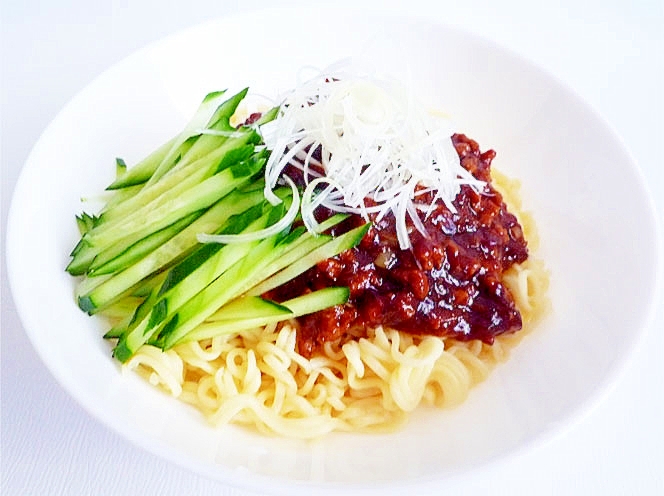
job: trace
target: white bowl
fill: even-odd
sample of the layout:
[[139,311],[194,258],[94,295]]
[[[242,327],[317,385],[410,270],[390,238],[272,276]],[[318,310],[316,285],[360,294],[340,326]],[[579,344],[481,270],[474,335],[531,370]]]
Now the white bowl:
[[[63,109],[36,144],[17,183],[9,219],[7,249],[10,282],[22,321],[36,350],[59,383],[96,418],[139,446],[209,477],[254,490],[292,494],[355,488],[381,489],[413,484],[438,485],[446,478],[518,451],[558,431],[588,409],[617,375],[652,313],[658,250],[653,209],[637,167],[614,132],[583,102],[549,75],[487,41],[425,20],[384,17],[371,13],[297,10],[297,22],[292,22],[293,11],[271,10],[212,21],[148,46],[102,74]],[[212,430],[197,412],[158,391],[132,375],[122,375],[102,338],[101,324],[79,311],[72,296],[74,281],[64,270],[77,235],[74,217],[81,209],[79,197],[97,194],[112,179],[114,158],[121,155],[131,164],[178,131],[204,94],[215,89],[251,87],[252,91],[272,95],[293,86],[299,69],[308,65],[322,67],[341,58],[361,54],[414,84],[423,100],[453,116],[455,128],[498,152],[495,166],[522,181],[524,205],[535,214],[541,237],[540,255],[550,269],[553,312],[461,406],[452,410],[419,409],[403,432],[387,435],[334,434],[314,443],[261,436],[233,426]],[[320,33],[324,25],[344,26],[344,36],[330,36]]]

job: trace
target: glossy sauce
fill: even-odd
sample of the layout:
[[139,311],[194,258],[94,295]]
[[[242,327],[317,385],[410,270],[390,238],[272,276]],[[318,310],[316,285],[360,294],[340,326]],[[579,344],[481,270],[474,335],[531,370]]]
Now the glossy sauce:
[[[408,223],[412,250],[399,250],[393,217],[389,215],[373,225],[358,246],[319,264],[295,279],[265,295],[279,302],[315,290],[331,286],[347,286],[351,289],[349,303],[299,318],[298,351],[305,356],[313,355],[326,341],[356,338],[364,335],[368,327],[380,325],[419,335],[451,336],[460,340],[478,339],[491,344],[496,335],[521,329],[521,317],[511,294],[502,281],[502,273],[515,263],[521,263],[528,258],[527,246],[522,230],[515,216],[508,212],[501,195],[490,185],[490,166],[496,152],[491,151],[481,152],[477,143],[464,135],[458,134],[452,138],[463,167],[487,184],[480,195],[465,185],[453,203],[458,211],[453,213],[440,201],[423,222],[429,236],[424,236]],[[360,216],[352,216],[332,233],[337,234],[364,223]],[[418,195],[418,203],[430,204],[430,195]]]

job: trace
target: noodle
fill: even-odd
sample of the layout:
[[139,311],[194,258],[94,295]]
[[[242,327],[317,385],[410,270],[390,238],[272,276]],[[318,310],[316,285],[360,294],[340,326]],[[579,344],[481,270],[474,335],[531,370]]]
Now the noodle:
[[[449,338],[418,336],[380,327],[372,330],[368,337],[342,343],[325,343],[322,353],[309,359],[296,352],[296,329],[293,323],[248,330],[233,336],[220,336],[198,342],[185,343],[165,352],[148,345],[143,346],[125,366],[136,371],[174,396],[197,407],[214,426],[234,423],[252,426],[260,432],[296,438],[316,438],[333,431],[381,432],[394,430],[406,422],[408,414],[421,404],[439,407],[452,407],[464,401],[473,385],[485,380],[493,367],[507,359],[511,350],[534,326],[548,308],[548,274],[542,261],[531,258],[513,267],[504,274],[505,283],[512,293],[523,318],[523,328],[520,332],[498,336],[491,346],[479,341],[462,342]],[[493,171],[493,178],[505,201],[519,219],[532,251],[539,241],[532,217],[522,210],[519,195],[519,183]]]

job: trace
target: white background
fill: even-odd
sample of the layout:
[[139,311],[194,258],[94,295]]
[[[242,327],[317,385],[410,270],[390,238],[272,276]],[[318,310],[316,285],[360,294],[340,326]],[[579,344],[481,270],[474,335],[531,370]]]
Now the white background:
[[[204,479],[140,450],[96,422],[55,383],[29,344],[9,293],[4,262],[4,228],[13,187],[32,146],[59,110],[80,90],[105,69],[147,43],[210,18],[264,6],[310,4],[302,1],[161,0],[113,0],[97,2],[78,0],[3,2],[0,6],[2,90],[1,124],[3,273],[2,278],[2,440],[2,475],[0,491],[3,495],[157,495],[208,494],[241,496],[247,493]],[[571,87],[597,110],[622,137],[642,169],[660,214],[660,227],[664,203],[664,2],[660,0],[562,0],[540,4],[517,0],[494,2],[489,0],[381,2],[335,2],[338,6],[359,5],[420,15],[485,36],[531,60]],[[460,477],[447,482],[439,491],[448,494],[664,495],[664,315],[661,302],[651,323],[615,386],[605,393],[594,409],[547,443],[475,472],[473,477]],[[321,36],[343,36],[340,26],[321,26]],[[275,33],[289,26],[275,26]],[[638,239],[633,254],[638,257]]]

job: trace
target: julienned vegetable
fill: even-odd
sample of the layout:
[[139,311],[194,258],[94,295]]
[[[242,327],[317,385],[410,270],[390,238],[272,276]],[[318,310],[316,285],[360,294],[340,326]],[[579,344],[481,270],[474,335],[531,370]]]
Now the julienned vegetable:
[[[167,142],[134,166],[128,169],[122,160],[117,159],[116,180],[106,188],[114,194],[98,215],[83,213],[76,219],[82,236],[72,252],[67,272],[82,278],[76,290],[76,298],[80,309],[90,314],[104,313],[113,316],[115,324],[104,336],[118,340],[112,354],[124,363],[145,343],[167,349],[181,342],[201,339],[289,319],[345,303],[349,293],[346,287],[327,288],[279,304],[260,298],[261,294],[297,276],[316,264],[358,244],[368,229],[368,223],[337,237],[312,233],[297,224],[300,193],[292,182],[286,187],[273,185],[272,203],[265,200],[265,165],[270,156],[257,129],[275,118],[278,109],[267,112],[254,124],[232,126],[230,120],[247,93],[246,89],[224,100],[224,92],[209,93],[181,133]],[[344,220],[346,215],[336,214],[317,228],[321,233]]]
[[[425,236],[427,232],[417,211],[424,211],[427,217],[440,201],[451,211],[455,212],[454,201],[464,184],[479,192],[486,186],[464,168],[450,138],[453,133],[444,120],[430,113],[417,103],[413,93],[395,81],[379,79],[370,76],[360,77],[342,70],[301,83],[285,97],[275,118],[261,127],[261,133],[271,153],[266,164],[266,199],[278,203],[271,190],[289,166],[299,167],[309,182],[303,194],[301,210],[303,223],[309,230],[318,231],[317,222],[313,214],[318,205],[332,211],[353,213],[368,219],[371,213],[376,221],[393,215],[400,250],[412,249],[407,220]],[[424,202],[421,196],[434,192],[430,201]]]

